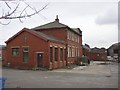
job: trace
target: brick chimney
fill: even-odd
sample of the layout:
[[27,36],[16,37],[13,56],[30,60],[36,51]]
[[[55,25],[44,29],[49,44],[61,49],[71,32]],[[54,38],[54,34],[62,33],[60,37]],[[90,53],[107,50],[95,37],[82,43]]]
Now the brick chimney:
[[56,17],[55,21],[59,22],[58,15],[56,15]]

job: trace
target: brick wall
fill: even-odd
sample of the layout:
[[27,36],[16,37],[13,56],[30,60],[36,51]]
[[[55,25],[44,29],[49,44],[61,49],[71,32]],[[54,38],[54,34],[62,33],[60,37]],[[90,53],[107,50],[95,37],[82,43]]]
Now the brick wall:
[[65,32],[65,28],[57,28],[59,29],[55,28],[56,29],[52,28],[54,29],[45,29],[41,30],[43,29],[39,30],[37,31],[39,31],[46,34],[47,35],[52,36],[56,38],[61,40],[66,41],[67,35],[66,30]]
[[103,52],[91,52],[90,55],[90,59],[96,61],[103,61],[107,60],[107,53]]
[[[17,67],[30,68],[35,67],[36,63],[36,59],[35,56],[36,52],[42,52],[44,53],[43,56],[44,59],[43,64],[44,65],[46,66],[48,62],[48,52],[47,54],[48,50],[48,44],[45,40],[38,38],[35,36],[27,32],[24,32],[22,33],[8,43],[6,49],[7,59],[6,57],[5,63],[7,64],[8,62],[11,63],[12,68],[13,67],[19,68]],[[23,60],[23,48],[25,47],[29,47],[29,61],[28,63],[24,63]],[[18,47],[19,49],[19,55],[17,56],[12,56],[12,48],[15,48],[13,47]],[[25,37],[27,38],[25,42]]]

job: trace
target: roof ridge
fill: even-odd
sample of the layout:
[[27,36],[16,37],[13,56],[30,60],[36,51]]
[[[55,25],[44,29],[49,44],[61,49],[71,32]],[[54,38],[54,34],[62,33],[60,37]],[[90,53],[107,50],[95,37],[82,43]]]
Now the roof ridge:
[[55,28],[68,27],[68,26],[59,22],[55,21],[51,22],[38,26],[34,28],[32,28],[33,30],[36,29],[42,29],[51,28]]

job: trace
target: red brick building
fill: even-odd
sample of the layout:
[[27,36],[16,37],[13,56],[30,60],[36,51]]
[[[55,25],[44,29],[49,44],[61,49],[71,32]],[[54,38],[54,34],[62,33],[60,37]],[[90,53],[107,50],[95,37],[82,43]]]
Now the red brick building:
[[97,61],[106,61],[107,59],[107,50],[104,48],[100,48],[94,47],[96,48],[90,48],[89,45],[85,44],[84,46],[83,44],[83,55],[90,59],[90,60]]
[[97,47],[93,48],[92,47],[90,56],[91,60],[98,61],[106,61],[107,59],[107,50],[104,48],[95,48]]
[[11,67],[20,68],[30,68],[41,67],[45,67],[51,69],[63,67],[70,64],[75,64],[77,59],[77,57],[81,57],[82,55],[82,31],[78,28],[71,28],[64,24],[60,23],[58,18],[56,18],[54,22],[51,22],[47,24],[30,29],[25,28],[6,41],[6,52],[7,58],[8,59],[4,60],[4,64],[7,65],[9,63]]
[[103,52],[91,52],[91,58],[90,56],[91,60],[96,61],[106,61],[107,59],[107,53]]

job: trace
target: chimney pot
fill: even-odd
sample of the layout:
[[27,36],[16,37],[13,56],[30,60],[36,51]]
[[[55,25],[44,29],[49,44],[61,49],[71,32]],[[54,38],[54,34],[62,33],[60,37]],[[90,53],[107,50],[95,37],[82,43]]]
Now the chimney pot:
[[56,15],[56,17],[55,21],[59,22],[58,15]]

